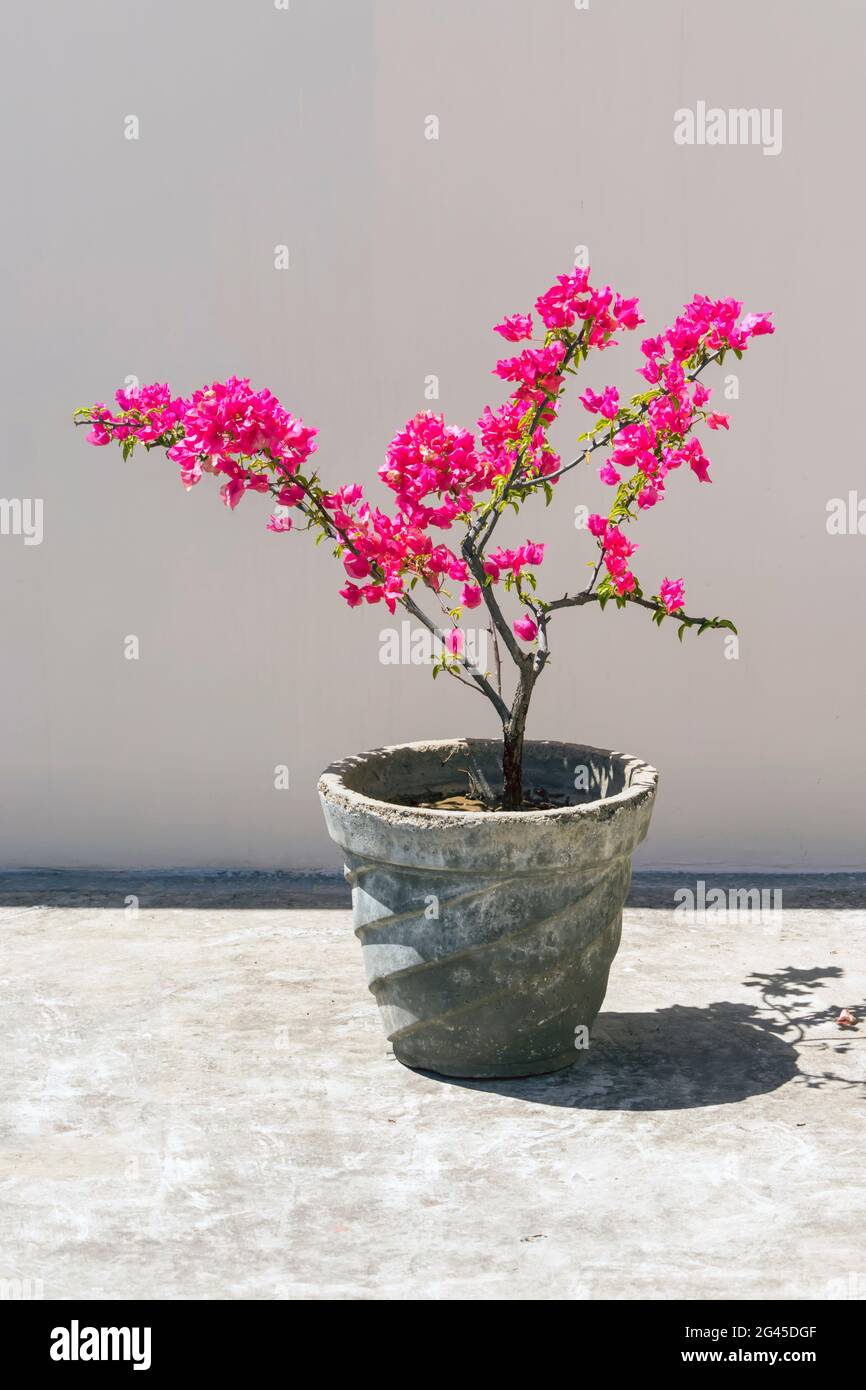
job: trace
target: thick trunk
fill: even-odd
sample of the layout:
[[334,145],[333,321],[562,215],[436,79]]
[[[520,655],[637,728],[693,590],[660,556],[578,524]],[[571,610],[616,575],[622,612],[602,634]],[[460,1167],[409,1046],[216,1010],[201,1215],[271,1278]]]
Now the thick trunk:
[[503,757],[503,810],[519,810],[522,805],[523,788],[522,783],[522,763],[524,734],[522,729],[516,733],[507,725],[504,730]]
[[518,686],[508,721],[503,725],[503,810],[521,810],[523,802],[523,753],[526,722],[534,681],[534,673],[529,665],[521,670]]

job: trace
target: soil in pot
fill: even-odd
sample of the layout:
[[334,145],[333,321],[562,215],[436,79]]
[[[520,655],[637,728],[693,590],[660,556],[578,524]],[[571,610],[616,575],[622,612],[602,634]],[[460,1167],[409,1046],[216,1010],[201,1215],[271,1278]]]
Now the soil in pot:
[[[403,797],[395,800],[393,804],[409,807],[471,813],[488,812],[493,814],[505,810],[501,796],[489,800],[471,792],[439,794],[429,789],[413,798]],[[548,793],[544,787],[525,789],[523,803],[518,812],[559,809],[579,804],[577,799],[563,794]]]

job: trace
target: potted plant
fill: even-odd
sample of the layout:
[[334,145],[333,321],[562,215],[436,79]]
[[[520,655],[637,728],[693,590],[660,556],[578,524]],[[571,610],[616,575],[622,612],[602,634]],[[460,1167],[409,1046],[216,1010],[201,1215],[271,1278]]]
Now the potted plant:
[[[647,833],[657,782],[655,769],[626,754],[571,744],[524,740],[533,689],[548,665],[553,625],[564,611],[593,605],[643,608],[659,626],[672,617],[681,640],[687,629],[734,628],[728,619],[687,615],[682,580],[665,578],[647,595],[633,572],[628,526],[663,500],[672,475],[681,470],[709,483],[708,464],[697,429],[728,429],[728,417],[709,408],[703,372],[773,330],[770,314],[746,314],[737,300],[694,296],[670,327],[642,342],[644,390],[622,403],[615,386],[585,389],[579,400],[593,418],[571,458],[561,459],[548,438],[566,389],[591,357],[643,323],[637,300],[591,284],[589,270],[576,267],[537,298],[538,338],[531,314],[509,314],[494,330],[516,348],[493,369],[512,389],[504,404],[484,408],[475,434],[426,411],[413,417],[391,442],[378,477],[395,498],[390,513],[369,502],[357,482],[327,490],[311,465],[316,432],[284,409],[275,396],[235,377],[178,398],[162,384],[117,392],[115,408],[101,403],[74,413],[95,446],[117,442],[126,458],[138,447],[164,449],[189,489],[207,472],[221,476],[223,502],[233,509],[247,492],[265,493],[276,504],[267,524],[272,533],[306,530],[331,543],[347,577],[340,594],[351,607],[399,607],[438,640],[433,672],[461,680],[488,701],[501,727],[501,739],[416,743],[362,754],[327,768],[318,786],[329,832],[342,849],[369,980],[398,1059],[454,1077],[526,1075],[554,1070],[574,1062],[601,1005],[619,937],[634,848]],[[529,540],[513,549],[494,544],[501,515],[540,491],[551,503],[565,474],[596,460],[613,501],[586,522],[595,550],[585,583],[558,597],[542,598],[536,585],[545,545]],[[485,669],[464,641],[463,614],[482,608],[493,636],[492,669]],[[504,660],[514,668],[511,689],[501,675]]]

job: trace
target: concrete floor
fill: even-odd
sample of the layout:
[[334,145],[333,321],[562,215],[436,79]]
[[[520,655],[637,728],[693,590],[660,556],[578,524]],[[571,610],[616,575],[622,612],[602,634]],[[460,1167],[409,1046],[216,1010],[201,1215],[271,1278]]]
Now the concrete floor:
[[866,1297],[866,1025],[844,1032],[833,1021],[843,1005],[866,1018],[866,878],[785,879],[782,924],[687,925],[672,913],[674,888],[691,880],[647,874],[636,879],[606,1002],[584,1065],[535,1081],[453,1083],[404,1069],[391,1057],[363,976],[342,882],[237,875],[217,878],[32,874],[0,876],[0,1031],[4,1076],[0,1122],[0,1278],[39,1281],[45,1298],[504,1299]]

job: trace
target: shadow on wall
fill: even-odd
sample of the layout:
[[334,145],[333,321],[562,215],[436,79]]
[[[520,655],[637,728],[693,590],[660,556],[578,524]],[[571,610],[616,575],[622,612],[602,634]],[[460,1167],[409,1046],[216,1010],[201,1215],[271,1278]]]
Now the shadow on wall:
[[[601,1013],[593,1029],[591,1046],[575,1067],[544,1077],[497,1081],[437,1079],[451,1084],[539,1104],[582,1110],[667,1111],[729,1104],[775,1090],[794,1079],[810,1088],[835,1086],[853,1089],[860,1096],[866,1096],[866,1082],[836,1076],[832,1071],[812,1072],[801,1067],[798,1049],[813,1027],[832,1026],[840,1008],[836,1005],[807,1013],[802,1006],[820,984],[842,977],[843,971],[836,966],[803,970],[788,967],[772,975],[752,975],[743,983],[761,991],[760,1003],[715,1002],[703,1007],[677,1006],[646,1013]],[[834,1052],[842,1054],[866,1041],[862,1037],[838,1035],[832,1038]]]

